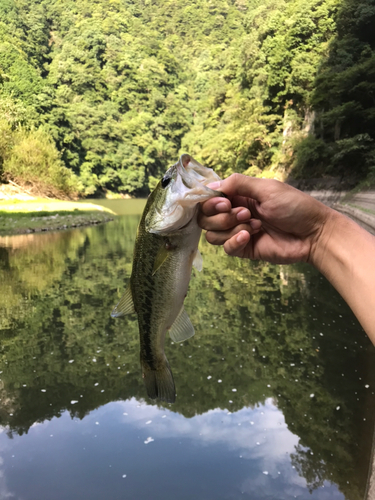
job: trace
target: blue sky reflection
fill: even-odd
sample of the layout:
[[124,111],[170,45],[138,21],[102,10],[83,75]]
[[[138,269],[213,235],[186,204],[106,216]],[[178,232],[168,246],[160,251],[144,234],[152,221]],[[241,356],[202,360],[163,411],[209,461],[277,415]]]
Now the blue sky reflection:
[[340,500],[345,498],[334,485],[326,483],[311,495],[307,489],[305,479],[300,477],[291,464],[290,454],[294,452],[300,438],[288,430],[283,416],[271,399],[255,408],[244,408],[236,413],[218,409],[188,419],[174,412],[131,399],[126,401],[110,403],[87,415],[83,420],[71,419],[68,413],[41,424],[34,424],[27,435],[8,438],[4,429],[0,435],[0,498],[23,500],[102,499],[107,497],[112,499],[216,499],[299,499]]

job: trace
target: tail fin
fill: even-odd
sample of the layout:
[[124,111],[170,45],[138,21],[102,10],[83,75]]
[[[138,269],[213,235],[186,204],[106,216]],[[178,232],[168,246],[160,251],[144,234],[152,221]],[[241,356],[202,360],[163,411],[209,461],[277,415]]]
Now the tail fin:
[[159,399],[171,403],[175,403],[176,395],[175,386],[171,370],[167,360],[161,369],[156,370],[152,370],[146,365],[142,364],[143,377],[148,396],[152,399]]

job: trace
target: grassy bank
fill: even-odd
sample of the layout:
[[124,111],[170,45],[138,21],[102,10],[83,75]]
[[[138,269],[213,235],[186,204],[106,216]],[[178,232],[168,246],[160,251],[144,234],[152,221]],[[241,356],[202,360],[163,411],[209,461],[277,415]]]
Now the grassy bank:
[[100,206],[88,203],[80,203],[67,201],[51,200],[40,198],[27,201],[9,200],[4,200],[0,201],[0,235],[7,235],[29,233],[63,229],[101,223],[113,220],[115,215],[110,209]]

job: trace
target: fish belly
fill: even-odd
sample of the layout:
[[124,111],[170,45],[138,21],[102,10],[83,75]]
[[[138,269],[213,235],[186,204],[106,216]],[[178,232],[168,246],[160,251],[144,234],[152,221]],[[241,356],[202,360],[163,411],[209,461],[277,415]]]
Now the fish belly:
[[166,332],[173,324],[181,310],[186,296],[190,280],[193,261],[197,251],[201,231],[194,218],[184,231],[169,238],[171,248],[169,256],[154,275],[143,276],[143,280],[148,285],[143,288],[139,286],[135,294],[140,296],[138,302],[135,295],[134,299],[141,305],[137,310],[141,343],[140,356],[143,376],[149,397],[161,399],[172,403],[175,398],[175,389],[172,372],[164,352],[164,343]]

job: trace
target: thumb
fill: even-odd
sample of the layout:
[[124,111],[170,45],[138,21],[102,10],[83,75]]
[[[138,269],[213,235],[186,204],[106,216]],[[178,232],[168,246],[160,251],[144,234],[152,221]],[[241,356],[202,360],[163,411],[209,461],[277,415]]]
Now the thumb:
[[213,189],[220,190],[229,197],[232,197],[237,195],[253,199],[261,203],[267,199],[269,195],[269,189],[273,183],[283,184],[276,180],[255,178],[236,173],[222,181],[208,185]]

